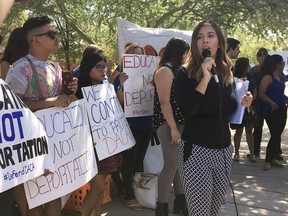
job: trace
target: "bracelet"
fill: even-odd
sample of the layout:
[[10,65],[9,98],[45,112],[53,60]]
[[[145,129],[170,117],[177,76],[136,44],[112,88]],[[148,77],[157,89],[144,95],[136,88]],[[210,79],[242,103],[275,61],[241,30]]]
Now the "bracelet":
[[122,85],[119,85],[117,88],[117,93],[119,91],[124,92],[124,89]]

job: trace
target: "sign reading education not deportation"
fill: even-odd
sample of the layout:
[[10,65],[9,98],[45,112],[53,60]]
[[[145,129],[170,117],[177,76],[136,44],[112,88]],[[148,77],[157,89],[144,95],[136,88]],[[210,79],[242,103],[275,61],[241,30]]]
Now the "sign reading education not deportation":
[[29,206],[29,208],[33,208],[47,202],[63,196],[75,190],[90,181],[98,172],[95,157],[93,144],[86,112],[84,100],[79,100],[70,104],[69,107],[65,108],[54,107],[38,111],[35,114],[43,126],[46,131],[49,142],[50,155],[52,156],[52,162],[55,166],[54,173],[46,176],[40,176],[30,180],[25,183],[25,191]]
[[[9,87],[1,78],[0,80],[0,183],[0,192],[2,192],[43,174],[45,168],[53,169],[52,163],[52,159],[49,155],[50,151],[47,138],[45,131],[34,114],[26,106],[23,102]],[[51,166],[44,166],[45,162]]]
[[153,74],[156,69],[160,58],[156,56],[142,55],[124,54],[123,57],[123,71],[127,74],[129,78],[124,82],[124,108],[126,117],[130,117],[153,116],[154,91],[154,87],[151,83]]
[[86,103],[86,107],[91,127],[93,139],[96,144],[95,146],[96,150],[99,160],[101,160],[130,148],[135,145],[135,140],[133,136],[127,121],[125,117],[121,106],[118,100],[114,90],[114,86],[110,84],[101,84],[82,88],[83,95]]

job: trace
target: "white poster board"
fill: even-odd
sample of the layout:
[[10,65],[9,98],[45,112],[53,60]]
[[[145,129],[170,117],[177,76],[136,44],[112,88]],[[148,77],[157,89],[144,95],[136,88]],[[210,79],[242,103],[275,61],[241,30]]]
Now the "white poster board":
[[66,108],[61,108],[55,107],[37,111],[35,114],[45,129],[49,140],[50,149],[51,149],[50,153],[52,156],[52,162],[55,166],[54,173],[46,176],[41,176],[28,181],[24,184],[26,196],[29,204],[29,208],[33,208],[47,202],[63,196],[77,189],[90,181],[90,179],[98,173],[95,157],[93,144],[86,112],[84,100],[79,100],[72,103]]
[[117,19],[118,29],[118,48],[120,55],[124,50],[124,45],[128,42],[133,42],[138,44],[143,47],[147,45],[151,46],[159,53],[160,49],[166,46],[167,43],[171,38],[176,37],[181,38],[185,40],[190,44],[192,36],[192,31],[187,31],[175,29],[150,28],[145,28],[120,18]]
[[127,121],[125,117],[121,106],[117,98],[113,85],[109,84],[101,84],[82,88],[83,96],[85,100],[86,104],[86,108],[91,127],[93,139],[96,144],[95,146],[98,158],[101,160],[130,148],[135,145],[135,140],[133,136]]
[[230,118],[229,122],[235,124],[241,124],[244,115],[245,107],[241,105],[241,99],[248,90],[249,85],[249,81],[248,80],[244,81],[235,77],[234,78],[234,79],[236,86],[235,90],[237,102],[237,109],[233,115]]
[[[8,85],[0,78],[0,183],[0,192],[10,189],[30,179],[34,178],[43,174],[45,168],[53,169],[52,163],[52,159],[49,154],[51,150],[48,146],[48,142],[45,131],[42,126],[38,121],[36,117],[17,95],[12,92]],[[45,166],[45,162],[50,163],[51,166]]]
[[123,57],[123,71],[127,74],[129,78],[124,82],[124,103],[125,117],[134,117],[151,116],[153,115],[154,93],[154,87],[151,83],[153,74],[157,67],[159,61],[159,57],[155,56],[124,54]]

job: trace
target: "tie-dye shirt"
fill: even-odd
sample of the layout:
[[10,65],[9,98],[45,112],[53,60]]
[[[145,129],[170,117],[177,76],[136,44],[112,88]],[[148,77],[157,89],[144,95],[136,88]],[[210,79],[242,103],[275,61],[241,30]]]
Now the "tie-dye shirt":
[[[10,87],[14,92],[18,94],[23,95],[23,100],[29,101],[33,101],[41,99],[41,94],[39,94],[38,89],[35,83],[37,80],[39,83],[40,91],[41,91],[43,98],[50,98],[59,95],[61,91],[62,81],[62,73],[61,69],[59,65],[51,62],[52,61],[42,61],[37,59],[30,54],[22,58],[15,62],[8,72],[8,74],[5,80]],[[27,57],[31,60],[37,72],[38,76],[38,80],[34,77],[32,69]]]

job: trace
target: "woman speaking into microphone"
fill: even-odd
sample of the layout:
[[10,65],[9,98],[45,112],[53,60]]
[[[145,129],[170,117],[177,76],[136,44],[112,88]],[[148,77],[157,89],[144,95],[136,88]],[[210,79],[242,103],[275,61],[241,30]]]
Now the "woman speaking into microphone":
[[[175,82],[175,91],[176,99],[183,114],[186,120],[179,145],[179,157],[178,161],[180,174],[183,184],[189,212],[189,216],[198,215],[216,215],[219,213],[221,202],[224,198],[229,181],[231,168],[232,156],[231,134],[229,128],[228,118],[236,110],[237,104],[233,84],[233,75],[231,71],[231,63],[225,52],[225,38],[219,26],[215,23],[211,21],[202,21],[196,27],[193,32],[191,46],[191,53],[184,68],[178,72]],[[252,100],[252,96],[248,94],[242,97],[242,105],[247,106],[251,104]]]

